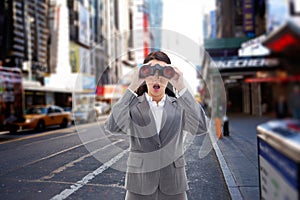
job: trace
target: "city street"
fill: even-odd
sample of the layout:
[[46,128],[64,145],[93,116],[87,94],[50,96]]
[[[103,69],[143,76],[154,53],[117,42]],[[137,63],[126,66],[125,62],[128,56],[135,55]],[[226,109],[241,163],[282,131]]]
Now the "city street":
[[[7,200],[60,200],[67,199],[124,200],[126,195],[125,179],[131,191],[145,193],[154,192],[156,187],[167,193],[180,193],[185,189],[186,177],[182,170],[185,164],[188,187],[187,200],[220,200],[300,199],[300,56],[300,0],[223,0],[202,1],[196,0],[125,0],[119,1],[93,0],[53,0],[49,1],[35,0],[9,0],[0,2],[0,198]],[[152,174],[133,175],[126,180],[126,172],[131,172],[161,170]],[[193,135],[185,132],[207,131],[206,126],[210,132],[206,135]],[[205,118],[199,104],[211,119],[209,126],[205,125]],[[113,117],[109,118],[108,131],[104,131],[104,123],[111,111]],[[185,160],[180,159],[184,151]],[[153,115],[146,115],[151,111]]]
[[[74,126],[70,126],[64,129],[47,129],[47,131],[42,133],[24,132],[16,134],[1,134],[0,151],[1,161],[0,184],[1,199],[108,199],[119,200],[124,199],[126,190],[124,189],[125,173],[109,167],[123,158],[125,151],[118,154],[111,150],[112,143],[107,142],[118,143],[119,141],[112,137],[108,139],[99,137],[98,132],[102,129],[103,121],[97,123],[85,124]],[[214,150],[211,150],[208,155],[201,159],[199,157],[199,150],[204,139],[204,136],[196,136],[186,151],[187,173],[189,183],[188,200],[209,199],[230,199],[230,197],[216,156]],[[94,157],[98,153],[105,156],[110,160],[104,164]],[[83,140],[79,137],[78,132],[88,135],[89,141]],[[121,141],[120,146],[127,148]],[[87,150],[87,146],[95,148]]]

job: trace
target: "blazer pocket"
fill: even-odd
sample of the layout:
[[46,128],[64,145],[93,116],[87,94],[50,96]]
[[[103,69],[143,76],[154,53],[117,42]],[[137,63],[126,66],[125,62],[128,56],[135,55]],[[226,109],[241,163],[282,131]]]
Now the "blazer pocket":
[[142,167],[143,160],[142,158],[134,157],[129,157],[127,161],[127,166],[132,167],[139,167],[137,168]]
[[177,168],[184,167],[185,165],[185,161],[183,157],[182,157],[178,158],[178,159],[174,161],[174,166]]

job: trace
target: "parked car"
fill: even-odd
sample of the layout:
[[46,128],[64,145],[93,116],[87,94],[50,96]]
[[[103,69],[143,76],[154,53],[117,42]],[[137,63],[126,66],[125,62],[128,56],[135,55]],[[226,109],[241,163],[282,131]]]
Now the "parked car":
[[109,104],[105,102],[97,101],[99,102],[95,102],[95,106],[94,107],[96,111],[97,116],[109,113],[111,108],[110,104]]
[[86,123],[96,121],[96,113],[95,109],[84,108],[82,107],[80,108],[76,108],[78,109],[73,110],[73,115],[74,123]]
[[42,105],[38,105],[40,106],[34,106],[30,108],[26,111],[25,117],[25,121],[24,122],[16,123],[17,127],[20,129],[27,129],[44,130],[46,127],[51,126],[56,126],[58,125],[63,128],[68,126],[71,120],[71,113],[69,112],[64,111],[61,107],[53,105],[47,105],[49,106]]
[[74,125],[75,121],[74,114],[72,110],[72,107],[63,107],[63,110],[66,112],[70,112],[71,114],[71,124]]

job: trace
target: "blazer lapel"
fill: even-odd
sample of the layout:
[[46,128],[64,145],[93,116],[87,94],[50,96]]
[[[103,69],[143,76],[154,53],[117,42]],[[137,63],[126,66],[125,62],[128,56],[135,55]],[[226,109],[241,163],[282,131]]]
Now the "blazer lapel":
[[[179,128],[177,128],[180,123],[180,116],[178,116],[178,112],[176,106],[173,105],[173,101],[176,101],[171,99],[167,96],[163,113],[162,122],[162,127],[159,134],[159,137],[162,143],[164,143],[169,140],[170,137],[175,134],[175,131]],[[176,123],[174,123],[174,120],[176,120]],[[171,130],[172,129],[174,130]]]

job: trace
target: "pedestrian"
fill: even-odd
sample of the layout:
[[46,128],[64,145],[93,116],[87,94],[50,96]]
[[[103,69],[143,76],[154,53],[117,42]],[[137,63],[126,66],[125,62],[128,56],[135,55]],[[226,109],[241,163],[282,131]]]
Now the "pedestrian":
[[127,133],[130,137],[130,150],[127,165],[125,185],[126,191],[127,189],[125,200],[183,200],[187,199],[186,191],[188,190],[188,186],[185,168],[186,163],[184,157],[184,131],[194,134],[202,134],[207,133],[206,117],[205,113],[186,87],[183,81],[183,73],[176,67],[172,65],[168,55],[161,51],[157,51],[149,54],[144,61],[144,65],[137,69],[134,74],[131,83],[123,96],[113,107],[110,115],[105,124],[105,129],[111,133]]
[[289,105],[292,115],[293,118],[296,119],[300,119],[300,90],[298,85],[295,85],[293,88],[293,90],[291,94],[290,93],[289,101]]
[[288,105],[286,99],[284,95],[280,95],[278,98],[278,99],[275,104],[275,110],[276,118],[281,119],[283,119],[287,117],[288,115]]

